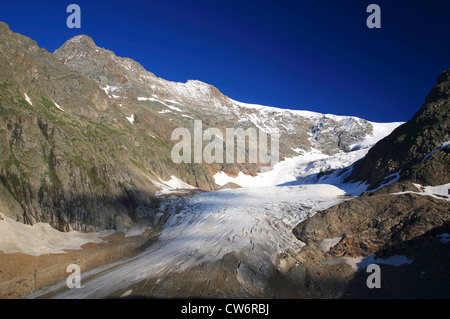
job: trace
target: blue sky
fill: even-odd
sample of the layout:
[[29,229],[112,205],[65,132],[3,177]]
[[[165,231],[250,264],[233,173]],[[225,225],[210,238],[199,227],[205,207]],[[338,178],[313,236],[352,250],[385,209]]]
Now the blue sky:
[[[91,36],[98,46],[112,50],[119,56],[132,58],[156,75],[171,81],[184,82],[189,79],[197,79],[213,85],[226,95],[238,101],[343,115],[354,115],[374,121],[407,121],[420,108],[440,73],[450,67],[450,0],[417,1],[385,0],[285,1],[224,0],[102,1],[59,0],[23,1],[17,0],[1,4],[0,20],[8,23],[12,30],[32,38],[41,46],[52,52],[74,35],[84,34]],[[68,29],[66,8],[71,2],[81,6],[81,29]],[[381,7],[381,29],[368,29],[366,8],[372,2]]]

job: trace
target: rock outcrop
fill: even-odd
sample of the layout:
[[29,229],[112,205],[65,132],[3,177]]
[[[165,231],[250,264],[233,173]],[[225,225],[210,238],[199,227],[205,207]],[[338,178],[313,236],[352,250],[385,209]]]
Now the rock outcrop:
[[[155,171],[162,171],[161,161],[148,161],[157,157],[166,146],[152,140],[150,136],[132,132],[132,126],[118,109],[95,83],[81,74],[69,69],[51,54],[38,46],[33,40],[11,31],[6,24],[0,22],[0,135],[0,211],[7,216],[28,224],[45,222],[62,231],[73,229],[81,231],[128,227],[143,213],[147,216],[154,214],[151,195],[158,189],[148,178],[157,178]],[[146,168],[140,163],[147,163]],[[148,146],[142,149],[139,145]]]
[[[361,273],[356,276],[355,282],[348,281],[349,297],[403,297],[441,296],[449,296],[445,288],[449,281],[448,267],[450,263],[450,258],[446,242],[438,238],[450,232],[449,172],[450,152],[448,144],[449,136],[449,124],[450,70],[446,70],[439,78],[436,87],[431,91],[422,107],[411,120],[397,128],[388,136],[371,148],[365,158],[354,164],[353,169],[348,181],[367,183],[372,190],[364,193],[356,198],[349,199],[333,207],[317,213],[295,227],[293,232],[297,238],[306,244],[309,250],[320,250],[320,245],[332,239],[333,243],[326,252],[324,259],[343,257],[366,257],[372,254],[378,258],[385,258],[397,255],[406,256],[412,260],[412,265],[401,269],[405,275],[399,275],[395,267],[383,269],[383,275],[391,279],[387,289],[381,292],[369,293]],[[427,186],[432,190],[441,190],[426,192]],[[397,282],[396,277],[403,279]]]
[[442,185],[449,181],[448,155],[441,153],[437,157],[424,161],[425,156],[442,147],[443,143],[450,140],[450,69],[438,76],[437,84],[426,98],[425,103],[411,120],[400,126],[389,135],[372,147],[366,156],[354,165],[352,174],[348,177],[348,181],[366,181],[370,184],[369,189],[373,189],[379,187],[386,177],[400,171],[402,179],[425,185]]
[[317,245],[325,239],[340,238],[339,242],[330,249],[329,253],[335,256],[344,256],[349,257],[366,256],[382,252],[394,255],[402,252],[390,250],[393,246],[397,251],[405,242],[424,235],[435,236],[440,234],[431,230],[439,228],[441,232],[443,226],[450,227],[450,217],[448,213],[450,209],[450,205],[448,201],[426,196],[409,193],[400,195],[382,194],[375,194],[371,196],[362,196],[353,200],[347,201],[326,210],[319,212],[310,219],[302,223],[294,229],[295,236],[307,244]]

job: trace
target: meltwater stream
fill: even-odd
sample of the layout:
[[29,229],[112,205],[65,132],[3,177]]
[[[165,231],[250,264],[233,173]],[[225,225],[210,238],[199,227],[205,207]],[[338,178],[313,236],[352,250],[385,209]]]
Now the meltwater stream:
[[[265,265],[274,264],[277,254],[300,248],[302,244],[292,234],[292,228],[313,211],[327,208],[343,200],[344,191],[333,185],[311,185],[236,189],[197,194],[183,199],[183,204],[167,220],[157,241],[143,253],[127,261],[118,263],[113,267],[96,270],[100,274],[91,280],[82,282],[82,288],[66,290],[54,298],[103,298],[117,295],[136,284],[150,278],[158,278],[174,272],[184,272],[205,263],[218,261],[228,253],[234,252],[244,256],[245,263],[261,268]],[[236,275],[240,284],[245,285],[247,280],[245,272],[237,271]]]

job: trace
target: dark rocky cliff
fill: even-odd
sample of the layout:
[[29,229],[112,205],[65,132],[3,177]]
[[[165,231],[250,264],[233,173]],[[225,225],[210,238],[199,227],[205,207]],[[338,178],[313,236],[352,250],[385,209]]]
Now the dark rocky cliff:
[[[89,231],[101,229],[127,227],[143,212],[151,216],[153,203],[150,195],[157,189],[142,173],[153,176],[151,164],[146,171],[140,164],[152,156],[157,157],[165,147],[150,138],[132,133],[130,124],[119,110],[96,84],[78,72],[72,71],[47,51],[38,47],[34,41],[26,37],[12,32],[5,23],[0,24],[0,209],[3,214],[19,221],[30,224],[45,222],[60,230],[76,229],[82,231]],[[155,170],[161,168],[155,160]],[[143,149],[137,145],[149,145]]]
[[[354,165],[352,173],[347,181],[367,181],[370,185],[370,189],[376,188],[383,182],[384,178],[401,170],[401,176],[413,182],[429,185],[441,185],[449,181],[448,157],[441,153],[440,158],[434,158],[421,165],[421,163],[426,155],[441,147],[444,142],[450,140],[450,69],[440,75],[435,86],[426,98],[425,103],[411,120],[400,126],[389,135],[372,147],[366,156]],[[419,173],[426,170],[426,173]]]
[[[348,283],[348,297],[399,297],[448,296],[449,272],[450,258],[447,241],[439,240],[440,236],[450,233],[450,202],[446,193],[436,195],[432,191],[425,194],[423,187],[440,185],[442,191],[449,182],[450,146],[443,147],[444,143],[449,140],[449,122],[450,70],[446,70],[439,78],[436,87],[432,89],[423,106],[410,121],[399,127],[373,147],[365,158],[355,164],[349,181],[369,182],[370,188],[374,189],[386,182],[386,177],[400,170],[400,180],[375,191],[370,191],[325,210],[302,222],[294,228],[293,233],[300,240],[306,244],[305,255],[310,250],[317,251],[322,240],[334,238],[337,242],[326,253],[327,258],[352,257],[374,255],[381,259],[397,255],[405,256],[412,260],[412,264],[404,267],[399,270],[395,267],[384,266],[382,274],[391,281],[382,281],[387,289],[369,291],[365,285],[365,273],[358,273],[353,282]],[[450,195],[450,187],[445,191]]]

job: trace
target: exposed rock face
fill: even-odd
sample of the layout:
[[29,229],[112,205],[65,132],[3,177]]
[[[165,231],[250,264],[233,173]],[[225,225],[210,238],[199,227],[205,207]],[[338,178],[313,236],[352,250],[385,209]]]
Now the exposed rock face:
[[[82,231],[127,227],[141,214],[152,215],[153,202],[151,196],[157,189],[150,179],[158,176],[169,179],[170,177],[160,156],[168,147],[145,134],[136,134],[121,112],[95,83],[79,73],[71,70],[45,50],[38,47],[35,42],[21,35],[11,32],[6,24],[0,22],[0,133],[2,137],[0,141],[0,209],[3,214],[25,223],[46,222],[58,229],[67,231],[71,228]],[[147,163],[146,167],[139,163]]]
[[[237,102],[222,94],[217,88],[197,80],[190,80],[185,83],[172,82],[159,78],[131,59],[118,57],[111,51],[97,47],[89,37],[82,35],[68,40],[62,47],[55,51],[54,55],[66,64],[70,69],[78,71],[94,81],[117,103],[121,105],[121,109],[130,114],[137,114],[137,118],[146,119],[151,111],[157,111],[161,122],[165,123],[169,120],[184,127],[192,128],[192,119],[202,120],[205,127],[228,128],[252,128],[260,129],[270,134],[277,128],[280,133],[280,158],[296,155],[292,148],[307,151],[313,147],[327,154],[334,154],[342,150],[349,151],[351,145],[359,142],[372,132],[372,126],[368,121],[354,117],[326,115],[312,112],[293,111]],[[214,170],[224,169],[232,174],[241,171],[253,174],[259,171],[259,167],[254,165],[212,165]],[[160,129],[158,137],[170,144],[170,133]]]
[[[293,231],[296,237],[307,244],[308,249],[317,250],[323,241],[332,239],[337,240],[326,253],[324,258],[368,256],[374,254],[381,258],[396,255],[407,255],[413,259],[417,259],[410,268],[401,270],[408,275],[399,275],[397,270],[387,267],[382,274],[391,279],[390,288],[382,292],[369,294],[361,275],[357,275],[354,283],[349,286],[349,296],[396,297],[406,296],[411,297],[426,296],[448,296],[445,286],[448,282],[448,269],[450,261],[448,250],[442,251],[445,244],[436,237],[450,231],[450,204],[447,196],[425,195],[417,184],[428,186],[446,185],[450,182],[449,173],[449,146],[445,146],[449,138],[449,122],[450,70],[446,70],[439,78],[437,85],[428,95],[426,102],[413,118],[372,147],[365,158],[354,164],[353,170],[349,180],[367,181],[373,189],[387,182],[386,177],[400,171],[400,177],[398,181],[372,192],[368,192],[318,213],[296,226]],[[427,281],[417,275],[418,267],[423,274],[430,274]],[[432,257],[430,250],[440,256]],[[396,281],[396,276],[402,280]]]
[[405,242],[428,233],[433,229],[444,225],[450,221],[449,211],[450,205],[448,201],[441,200],[426,196],[411,194],[398,195],[384,194],[369,196],[362,196],[356,199],[344,202],[329,209],[319,212],[309,220],[302,223],[294,229],[294,234],[302,241],[308,244],[317,244],[326,239],[340,237],[339,242],[331,248],[330,254],[337,256],[346,256],[351,257],[371,255],[394,246],[398,248]]

